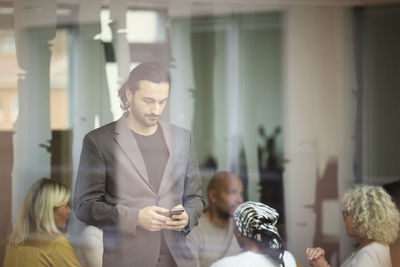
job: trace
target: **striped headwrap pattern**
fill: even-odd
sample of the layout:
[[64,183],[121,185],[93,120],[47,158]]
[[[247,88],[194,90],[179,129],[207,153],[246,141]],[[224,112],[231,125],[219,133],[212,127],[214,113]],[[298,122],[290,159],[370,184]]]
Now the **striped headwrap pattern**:
[[257,202],[248,201],[243,203],[237,207],[234,213],[233,218],[239,232],[245,236],[253,240],[258,241],[265,251],[270,256],[276,261],[281,264],[283,264],[283,259],[284,249],[276,226],[279,216],[278,212],[274,209],[264,204]]

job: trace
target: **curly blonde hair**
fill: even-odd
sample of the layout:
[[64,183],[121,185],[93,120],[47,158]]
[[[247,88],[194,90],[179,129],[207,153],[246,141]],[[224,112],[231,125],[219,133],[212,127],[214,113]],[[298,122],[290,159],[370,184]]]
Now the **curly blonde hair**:
[[342,204],[352,217],[352,228],[359,237],[366,238],[380,243],[391,244],[397,239],[399,229],[400,215],[395,205],[392,201],[391,198],[381,186],[359,185],[345,194],[342,199]]

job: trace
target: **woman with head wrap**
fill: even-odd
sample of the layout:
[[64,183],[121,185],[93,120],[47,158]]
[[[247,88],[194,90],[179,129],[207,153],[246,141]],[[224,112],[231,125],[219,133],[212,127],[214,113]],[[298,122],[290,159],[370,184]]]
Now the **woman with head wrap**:
[[80,267],[78,260],[73,247],[63,232],[66,227],[69,213],[72,211],[69,206],[70,198],[70,190],[64,185],[51,179],[43,178],[35,182],[30,188],[25,198],[14,231],[10,234],[4,262],[4,267],[29,267],[33,266],[76,267]]
[[[357,186],[352,190],[346,193],[342,199],[343,213],[343,217],[348,235],[357,241],[357,246],[353,251],[341,265],[341,267],[361,266],[364,267],[391,267],[391,261],[389,245],[396,240],[399,228],[400,216],[398,211],[390,196],[379,186],[373,186],[364,185]],[[306,253],[308,259],[311,266],[316,267],[326,267],[330,266],[324,257],[325,251],[321,248],[307,248]]]
[[245,251],[237,255],[224,258],[211,265],[211,267],[222,267],[227,266],[231,267],[238,266],[263,266],[267,267],[271,266],[296,267],[295,260],[291,253],[285,250],[277,229],[276,225],[279,215],[276,210],[262,203],[248,201],[238,206],[235,211],[233,217],[235,224],[235,235],[240,245]]

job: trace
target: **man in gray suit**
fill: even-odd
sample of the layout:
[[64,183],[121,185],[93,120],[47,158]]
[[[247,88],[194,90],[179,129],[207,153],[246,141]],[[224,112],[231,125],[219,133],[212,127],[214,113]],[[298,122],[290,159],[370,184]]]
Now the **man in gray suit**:
[[[75,213],[79,219],[86,223],[103,229],[103,241],[104,247],[103,266],[194,266],[193,258],[185,243],[185,235],[196,225],[204,207],[202,196],[198,165],[194,149],[194,143],[189,131],[159,120],[167,102],[170,89],[170,77],[157,63],[144,63],[135,68],[130,74],[127,82],[120,90],[119,94],[126,113],[119,120],[89,132],[84,138],[75,190]],[[184,208],[184,212],[178,215],[165,216],[172,208]]]

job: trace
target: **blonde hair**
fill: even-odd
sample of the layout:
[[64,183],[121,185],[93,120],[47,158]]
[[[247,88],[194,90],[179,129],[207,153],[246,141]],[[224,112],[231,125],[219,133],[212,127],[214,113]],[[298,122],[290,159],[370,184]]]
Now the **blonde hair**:
[[20,245],[27,239],[30,234],[45,234],[51,237],[55,237],[61,233],[56,226],[54,219],[54,209],[66,204],[70,199],[70,190],[63,184],[47,178],[41,178],[30,187],[24,201],[14,230],[11,234],[9,239],[9,243],[15,245]]
[[345,209],[349,212],[352,217],[352,227],[356,234],[360,237],[386,244],[391,244],[396,240],[399,230],[400,216],[399,212],[389,196],[383,188],[379,186],[360,185],[346,193],[342,199],[342,203]]

